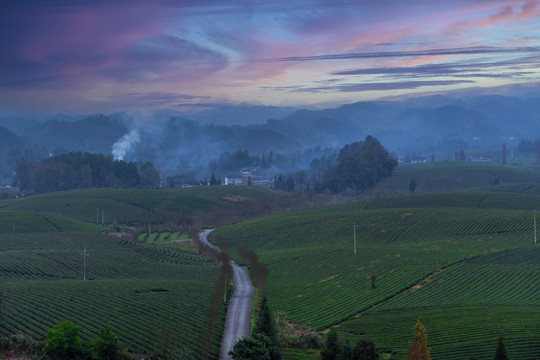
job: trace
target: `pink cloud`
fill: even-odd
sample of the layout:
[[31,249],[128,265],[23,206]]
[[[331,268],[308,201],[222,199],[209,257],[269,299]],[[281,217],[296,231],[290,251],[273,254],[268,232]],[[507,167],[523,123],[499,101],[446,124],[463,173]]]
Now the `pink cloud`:
[[[496,28],[502,32],[506,32],[511,35],[510,27],[514,25],[525,26],[524,31],[527,25],[524,20],[534,19],[540,15],[539,9],[535,1],[508,1],[500,2],[482,2],[472,5],[459,8],[444,21],[448,25],[443,30],[443,34],[466,38],[478,30]],[[474,37],[480,41],[485,40],[484,35],[478,35]],[[461,20],[456,21],[452,21],[452,18]]]

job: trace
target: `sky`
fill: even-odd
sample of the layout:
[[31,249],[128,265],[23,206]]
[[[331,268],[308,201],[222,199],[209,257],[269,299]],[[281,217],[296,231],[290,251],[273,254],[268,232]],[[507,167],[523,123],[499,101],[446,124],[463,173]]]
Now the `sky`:
[[487,1],[483,0],[381,0],[331,1],[275,0],[271,1],[235,0],[23,0],[1,2],[0,15],[0,110],[53,113],[63,112],[96,113],[165,109],[182,110],[224,105],[262,105],[316,107],[330,107],[348,103],[475,88],[491,88],[540,82],[540,1],[522,0]]

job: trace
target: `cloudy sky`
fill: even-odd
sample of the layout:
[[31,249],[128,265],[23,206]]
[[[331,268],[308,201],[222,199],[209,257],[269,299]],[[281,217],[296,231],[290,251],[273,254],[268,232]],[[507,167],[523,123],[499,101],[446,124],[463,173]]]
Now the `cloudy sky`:
[[354,1],[250,0],[21,0],[0,6],[0,108],[28,112],[108,112],[166,108],[180,110],[190,107],[217,104],[251,104],[307,106],[323,106],[399,96],[415,93],[441,92],[474,87],[489,87],[540,82],[540,1],[532,0],[487,1],[483,0],[358,0]]

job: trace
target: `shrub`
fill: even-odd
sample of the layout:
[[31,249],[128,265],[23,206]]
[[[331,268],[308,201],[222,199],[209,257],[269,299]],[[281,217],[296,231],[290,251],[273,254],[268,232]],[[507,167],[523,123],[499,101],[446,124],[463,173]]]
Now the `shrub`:
[[80,356],[82,348],[82,340],[79,335],[80,327],[71,323],[66,320],[59,324],[53,327],[47,332],[46,343],[47,348],[53,357],[59,359],[73,359]]
[[92,359],[99,360],[112,360],[117,359],[119,351],[119,336],[110,329],[110,327],[107,327],[100,330],[100,334],[99,337],[89,342],[87,346],[90,353]]

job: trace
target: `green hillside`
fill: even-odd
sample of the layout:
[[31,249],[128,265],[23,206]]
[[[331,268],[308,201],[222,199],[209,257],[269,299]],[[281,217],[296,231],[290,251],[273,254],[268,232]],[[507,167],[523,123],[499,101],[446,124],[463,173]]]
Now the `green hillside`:
[[[26,334],[36,339],[44,339],[48,329],[66,319],[80,326],[82,339],[87,341],[98,336],[100,329],[109,326],[120,335],[120,345],[138,353],[154,354],[162,350],[164,338],[168,335],[169,352],[185,352],[188,359],[199,359],[201,351],[208,346],[212,358],[218,358],[221,333],[220,325],[210,336],[206,330],[210,315],[210,298],[220,270],[219,266],[204,256],[167,247],[143,245],[98,233],[103,227],[46,214],[1,211],[0,216],[1,221],[0,248],[0,278],[4,290],[1,307],[0,335]],[[85,273],[83,253],[87,252]],[[223,321],[224,313],[222,308],[219,323]],[[16,220],[16,232],[11,231]]]
[[415,193],[438,192],[443,192],[461,190],[482,187],[489,187],[499,184],[540,183],[540,166],[525,163],[521,164],[504,165],[487,162],[430,162],[417,164],[402,164],[396,168],[392,176],[380,182],[369,192],[376,196],[391,196],[397,194],[410,194],[409,185],[413,178],[416,183]]
[[[490,209],[501,209],[532,210],[540,208],[540,195],[523,193],[516,193],[497,191],[458,191],[454,192],[432,193],[427,194],[409,195],[375,199],[366,204],[365,209],[381,209],[417,207],[430,208],[437,207],[442,207]],[[511,189],[516,189],[518,185],[513,185]]]
[[47,232],[53,231],[58,232],[91,232],[96,233],[104,230],[106,227],[86,223],[52,214],[29,212],[0,210],[0,234],[11,233],[24,233]]
[[[533,242],[533,224],[532,211],[516,210],[521,203],[529,210],[540,204],[537,197],[517,194],[463,192],[456,194],[417,195],[349,204],[323,209],[302,211],[258,219],[216,230],[211,234],[213,240],[222,237],[230,241],[234,250],[244,247],[253,249],[269,267],[269,276],[265,289],[274,309],[287,314],[292,319],[319,330],[335,325],[342,336],[354,342],[364,337],[373,339],[378,347],[395,355],[391,358],[403,358],[413,337],[415,320],[420,317],[426,326],[433,356],[437,359],[463,359],[473,355],[480,359],[492,359],[499,334],[506,337],[510,358],[535,359],[540,357],[540,332],[538,328],[540,313],[540,256]],[[353,254],[353,227],[356,223],[357,253]],[[374,289],[371,275],[376,275]],[[479,203],[491,205],[478,208]],[[391,201],[402,201],[398,206]],[[450,207],[459,203],[461,208]]]
[[242,186],[198,186],[189,188],[162,190],[157,191],[125,189],[90,189],[50,193],[12,200],[0,201],[0,210],[44,212],[56,214],[90,223],[114,224],[142,225],[149,221],[154,224],[189,225],[196,224],[215,227],[275,212],[304,206],[307,200],[281,192],[261,188]]

